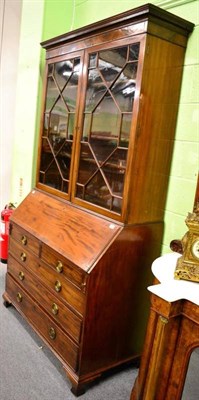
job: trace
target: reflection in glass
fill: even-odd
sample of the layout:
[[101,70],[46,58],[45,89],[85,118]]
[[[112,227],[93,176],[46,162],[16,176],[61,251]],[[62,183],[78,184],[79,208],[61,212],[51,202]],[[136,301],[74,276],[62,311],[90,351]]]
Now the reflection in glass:
[[117,137],[119,133],[121,115],[112,97],[107,92],[107,94],[96,109],[94,113],[93,112],[92,125],[90,130],[91,132],[91,136],[94,137],[94,136],[104,138]]
[[128,147],[130,132],[131,127],[132,117],[131,113],[125,114],[125,112],[122,116],[122,120],[121,127],[120,137],[119,146],[124,147]]
[[88,76],[88,80],[86,96],[86,104],[85,108],[87,112],[90,112],[94,110],[94,109],[103,97],[107,91],[106,87],[103,82],[98,70],[91,69],[89,72]]
[[46,104],[44,118],[43,135],[39,182],[66,193],[68,192],[73,139],[75,122],[75,114],[77,94],[78,83],[80,67],[80,58],[75,58],[48,65],[48,77],[46,99]]
[[112,92],[117,103],[122,113],[123,112],[131,112],[132,110],[133,103],[135,91],[135,84],[136,80],[135,80],[137,69],[137,64],[133,63],[135,64],[129,64],[125,67],[115,83],[112,88]]
[[48,79],[47,88],[46,105],[46,112],[50,112],[52,108],[57,100],[57,98],[59,95],[59,91],[57,87],[53,78],[54,77],[49,77]]
[[82,148],[80,156],[79,169],[79,173],[76,185],[76,197],[121,214],[127,157],[134,99],[136,84],[139,50],[139,43],[112,49],[107,49],[90,55],[83,126],[82,135]]
[[78,182],[81,184],[86,185],[90,180],[97,170],[97,166],[95,162],[95,160],[88,144],[84,143],[81,146],[80,169],[79,167],[79,169]]
[[199,389],[198,375],[199,365],[199,347],[198,347],[193,351],[192,351],[186,376],[183,393],[182,396],[182,400],[194,400],[198,399]]
[[134,61],[138,60],[139,54],[139,48],[140,46],[138,42],[137,44],[133,44],[130,46],[129,47],[129,61]]
[[106,144],[104,144],[104,140],[99,139],[91,136],[90,140],[90,144],[93,152],[96,158],[99,165],[102,166],[102,162],[103,163],[107,160],[117,147],[117,141],[113,139],[108,139],[106,140]]
[[64,104],[63,100],[59,97],[58,100],[55,104],[51,112],[51,114],[49,126],[49,137],[53,137],[54,139],[55,144],[66,138],[67,132],[68,113]]

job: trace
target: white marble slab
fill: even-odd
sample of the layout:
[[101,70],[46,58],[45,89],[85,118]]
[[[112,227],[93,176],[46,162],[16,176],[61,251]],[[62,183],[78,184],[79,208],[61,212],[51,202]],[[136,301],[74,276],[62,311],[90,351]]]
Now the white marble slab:
[[154,276],[161,282],[160,284],[149,286],[148,290],[153,293],[165,300],[169,302],[173,302],[181,299],[185,299],[190,301],[199,306],[199,283],[191,282],[192,281],[178,280],[174,279],[174,272],[176,267],[177,259],[182,256],[178,253],[173,252],[166,254],[161,257],[157,258],[153,263],[151,268]]

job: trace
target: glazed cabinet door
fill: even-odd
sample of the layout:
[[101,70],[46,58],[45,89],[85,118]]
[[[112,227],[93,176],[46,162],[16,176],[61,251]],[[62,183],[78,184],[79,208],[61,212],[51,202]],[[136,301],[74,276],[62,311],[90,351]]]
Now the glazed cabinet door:
[[82,53],[72,53],[64,57],[59,57],[52,59],[47,62],[47,69],[45,95],[45,100],[42,125],[42,134],[40,146],[38,173],[38,182],[37,186],[42,189],[69,199],[70,195],[72,166],[73,164],[73,155],[78,113],[78,105],[81,82]]
[[141,70],[142,66],[140,60],[141,48],[143,45],[138,38],[132,39],[128,42],[123,40],[103,46],[96,46],[86,51],[85,61],[87,73],[83,93],[85,99],[81,113],[80,128],[80,137],[77,152],[79,155],[76,166],[76,175],[74,180],[73,195],[73,201],[84,206],[109,215],[113,218],[113,213],[121,217],[123,206],[123,201],[125,184],[127,173],[128,155],[128,151],[132,134],[132,123],[134,116],[135,100],[138,96],[140,85]]

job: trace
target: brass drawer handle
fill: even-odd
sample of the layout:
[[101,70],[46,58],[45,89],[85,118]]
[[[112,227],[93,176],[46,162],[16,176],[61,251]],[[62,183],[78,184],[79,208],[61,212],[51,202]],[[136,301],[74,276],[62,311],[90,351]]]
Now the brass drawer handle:
[[49,335],[52,340],[54,340],[56,337],[56,332],[54,328],[52,327],[50,327],[49,331]]
[[61,282],[57,280],[55,283],[55,290],[58,292],[62,291],[61,290],[61,286],[62,288]]
[[23,297],[22,296],[20,292],[18,292],[17,295],[17,301],[18,303],[22,302]]
[[53,303],[52,306],[52,312],[55,316],[56,314],[57,316],[59,309],[56,303]]
[[63,265],[61,261],[58,261],[56,265],[56,269],[58,273],[64,272],[63,271]]
[[21,272],[20,270],[19,274],[19,278],[22,282],[25,278],[25,276],[22,270]]
[[27,243],[27,238],[24,234],[21,238],[21,243],[25,246]]
[[21,261],[25,262],[27,257],[26,254],[27,253],[22,252],[24,253],[21,253],[20,257]]

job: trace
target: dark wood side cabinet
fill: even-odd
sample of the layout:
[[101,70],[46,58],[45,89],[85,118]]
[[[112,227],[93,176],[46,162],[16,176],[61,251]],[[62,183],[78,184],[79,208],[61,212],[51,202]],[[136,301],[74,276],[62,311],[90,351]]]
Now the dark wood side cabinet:
[[174,302],[169,302],[155,295],[151,295],[151,309],[147,329],[147,333],[138,377],[133,388],[131,395],[131,400],[181,400],[185,381],[189,362],[192,351],[199,347],[199,306],[187,300],[182,299]]
[[193,24],[149,4],[44,42],[42,46],[46,51],[46,68],[36,186],[14,212],[11,219],[8,267],[4,297],[6,304],[12,303],[34,328],[61,361],[72,383],[72,391],[77,395],[82,393],[85,385],[109,369],[139,357],[141,353],[149,306],[145,287],[153,281],[150,270],[152,261],[159,255],[163,230],[163,216],[176,122],[184,56],[188,37],[193,28]]

